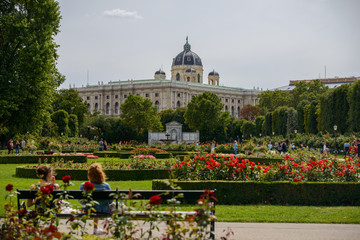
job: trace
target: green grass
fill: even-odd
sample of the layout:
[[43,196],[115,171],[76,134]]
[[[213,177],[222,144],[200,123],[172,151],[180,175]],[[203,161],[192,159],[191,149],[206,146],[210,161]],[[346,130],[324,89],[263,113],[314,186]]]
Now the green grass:
[[[360,224],[360,206],[323,207],[311,206],[282,206],[260,205],[248,205],[244,206],[226,205],[217,204],[216,209],[217,221],[236,222],[282,222],[305,223],[345,223]],[[29,189],[29,185],[36,183],[38,179],[27,179],[14,177],[15,173],[16,164],[0,164],[0,216],[4,216],[5,192],[6,194],[5,187],[9,183],[14,185],[14,188],[23,189]],[[151,188],[151,181],[108,181],[112,189],[119,185],[119,189],[150,190]],[[70,188],[72,189],[79,189],[80,184],[84,181],[72,181],[75,185]],[[184,206],[179,209],[188,210],[193,210],[196,206]],[[61,181],[59,178],[57,181]]]

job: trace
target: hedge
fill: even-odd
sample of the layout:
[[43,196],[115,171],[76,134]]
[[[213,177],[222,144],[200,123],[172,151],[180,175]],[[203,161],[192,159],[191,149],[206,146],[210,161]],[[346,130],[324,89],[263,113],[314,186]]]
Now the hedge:
[[[332,183],[310,182],[259,182],[221,181],[173,181],[184,190],[217,189],[216,195],[219,204],[227,204],[231,205],[244,204],[263,204],[286,205],[338,206],[345,205],[360,206],[360,183]],[[169,189],[164,180],[153,180],[152,185],[152,190],[160,190]]]
[[2,155],[4,156],[0,156],[0,164],[31,163],[39,163],[40,159],[43,164],[46,160],[48,162],[57,161],[62,159],[65,161],[72,161],[78,163],[86,163],[87,161],[87,156],[75,155]]
[[97,156],[100,157],[118,158],[125,159],[129,158],[132,154],[129,152],[123,152],[107,151],[96,151],[92,154]]
[[[109,181],[126,181],[130,180],[133,181],[142,180],[165,179],[169,178],[169,170],[159,170],[153,169],[155,170],[104,170]],[[88,172],[87,169],[56,169],[56,175],[57,179],[61,179],[64,175],[70,175],[72,180],[81,180],[86,181],[88,180],[87,175]],[[23,178],[37,178],[36,173],[36,168],[26,168],[22,166],[18,166],[20,167],[16,167],[16,172],[15,176]]]

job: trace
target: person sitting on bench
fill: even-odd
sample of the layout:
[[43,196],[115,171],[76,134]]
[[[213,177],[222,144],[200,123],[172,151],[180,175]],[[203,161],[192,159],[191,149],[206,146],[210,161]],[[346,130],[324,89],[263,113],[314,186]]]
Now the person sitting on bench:
[[[94,186],[95,190],[102,191],[107,190],[111,190],[111,188],[109,184],[105,182],[106,178],[106,176],[102,169],[101,165],[98,163],[95,163],[91,164],[88,170],[88,178],[90,182],[90,183],[94,184]],[[112,201],[113,200],[98,200],[99,204],[96,204],[94,207],[96,211],[96,213],[110,213],[110,205]],[[106,231],[102,230],[103,229],[98,228],[98,223],[99,219],[95,217],[94,220],[94,235],[101,235],[106,234]],[[80,187],[80,191],[84,191],[84,184],[86,183],[82,183]]]

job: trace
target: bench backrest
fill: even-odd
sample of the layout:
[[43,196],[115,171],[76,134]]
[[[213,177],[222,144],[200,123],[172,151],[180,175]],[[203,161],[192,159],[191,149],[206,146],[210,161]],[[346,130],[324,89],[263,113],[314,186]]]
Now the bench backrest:
[[[131,200],[137,200],[141,199],[146,200],[155,195],[160,195],[161,193],[161,198],[165,200],[170,199],[179,194],[183,194],[183,198],[178,198],[179,201],[183,203],[196,203],[197,201],[204,192],[203,190],[132,190],[132,196],[138,195]],[[108,191],[95,191],[91,194],[94,200],[104,200],[115,199],[111,194],[116,193],[116,190],[112,190]],[[17,195],[18,203],[19,205],[21,199],[36,199],[36,191],[26,190],[18,190],[16,191],[20,194]],[[72,199],[84,199],[83,192],[79,190],[68,190],[67,193],[68,195],[72,196]],[[59,190],[51,192],[55,199],[60,194],[65,191]],[[129,194],[130,190],[119,190],[118,193]],[[214,192],[217,190],[210,190]],[[164,200],[163,203],[167,203]]]

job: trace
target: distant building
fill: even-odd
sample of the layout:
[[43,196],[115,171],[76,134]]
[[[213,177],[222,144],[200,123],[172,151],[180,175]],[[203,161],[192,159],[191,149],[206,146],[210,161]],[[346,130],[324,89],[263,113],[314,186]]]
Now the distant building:
[[[346,78],[334,78],[318,79],[319,80],[326,86],[327,86],[330,88],[335,88],[340,86],[344,84],[349,84],[354,82],[360,80],[360,77],[350,77]],[[290,91],[294,89],[297,82],[303,82],[301,81],[309,82],[317,80],[317,79],[313,79],[309,80],[290,80],[290,84],[282,87],[276,88],[274,90]]]
[[158,109],[159,111],[181,107],[185,107],[190,102],[192,97],[207,91],[215,93],[221,100],[224,105],[224,111],[229,111],[231,115],[237,118],[242,108],[247,104],[256,105],[259,101],[257,96],[260,91],[255,89],[250,90],[241,88],[228,87],[219,85],[220,79],[219,73],[214,70],[208,74],[208,84],[203,84],[203,67],[201,58],[195,53],[191,51],[191,47],[187,39],[183,50],[172,60],[171,76],[171,80],[167,80],[165,72],[161,69],[155,72],[154,79],[141,80],[111,81],[107,84],[99,83],[95,85],[79,88],[75,88],[79,93],[80,97],[87,102],[88,110],[92,112],[97,111],[104,115],[113,116],[117,116],[121,115],[120,106],[130,94],[137,95],[145,98],[149,98]]

